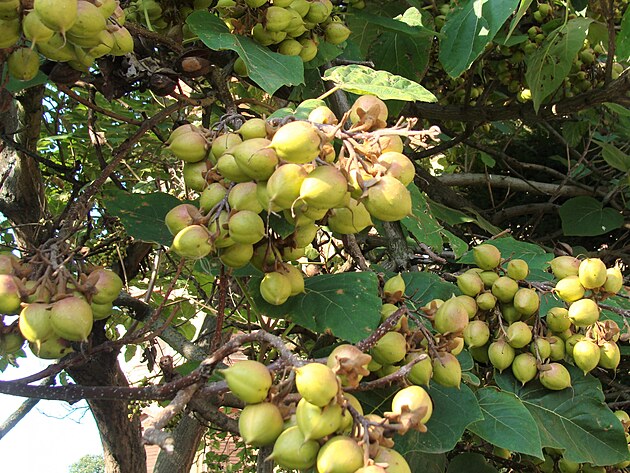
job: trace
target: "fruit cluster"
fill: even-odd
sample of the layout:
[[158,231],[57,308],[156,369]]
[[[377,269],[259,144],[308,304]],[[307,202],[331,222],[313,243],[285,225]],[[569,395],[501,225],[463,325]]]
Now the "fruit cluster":
[[570,306],[550,308],[543,320],[539,315],[540,298],[536,290],[527,286],[526,280],[530,269],[525,261],[517,259],[502,262],[500,251],[492,244],[483,244],[472,249],[476,266],[457,276],[457,284],[463,295],[445,302],[433,301],[438,308],[433,321],[437,332],[461,334],[475,361],[490,364],[500,372],[510,367],[515,377],[524,384],[536,378],[548,389],[561,390],[572,385],[568,370],[559,362],[564,360],[572,362],[586,373],[598,366],[605,369],[616,369],[620,361],[620,352],[617,342],[621,331],[613,320],[600,321],[600,310],[598,302],[618,292],[622,286],[622,277],[618,268],[607,268],[601,260],[594,258],[582,260],[567,256],[555,258],[551,263],[552,273],[559,279],[554,290],[555,294]]
[[[65,270],[52,271],[50,267],[32,262],[23,262],[11,253],[2,253],[0,257],[0,312],[2,319],[0,327],[0,355],[4,356],[17,353],[21,348],[25,339],[29,342],[30,349],[38,357],[48,359],[58,359],[72,351],[71,342],[81,342],[86,341],[95,320],[105,319],[111,315],[114,301],[123,287],[122,281],[113,271],[102,268],[95,268],[87,274],[81,273],[74,275]],[[4,316],[20,315],[9,325],[4,325]],[[47,267],[43,274],[32,269]]]
[[[369,373],[367,366],[372,358],[351,345],[340,345],[328,356],[326,365],[314,362],[295,368],[294,382],[297,393],[286,396],[286,389],[272,389],[273,379],[267,368],[261,363],[249,360],[238,362],[221,372],[230,390],[247,404],[239,416],[239,430],[246,444],[256,447],[273,445],[273,451],[268,458],[283,468],[303,470],[315,467],[318,473],[352,473],[407,472],[411,471],[403,457],[394,450],[390,435],[384,435],[389,430],[404,433],[411,429],[426,432],[425,424],[432,415],[433,403],[425,390],[418,386],[409,386],[398,391],[392,399],[391,410],[382,417],[374,414],[364,415],[362,406],[358,399],[342,389],[356,387],[362,376]],[[288,399],[299,399],[297,406]]]
[[[181,204],[168,212],[164,221],[174,237],[172,249],[182,257],[195,258],[217,255],[226,267],[239,268],[251,263],[265,273],[259,291],[269,304],[278,305],[304,290],[302,272],[290,263],[302,257],[322,226],[338,234],[355,234],[372,225],[372,218],[396,222],[411,213],[411,196],[406,187],[414,178],[414,164],[402,152],[403,142],[394,129],[388,134],[385,125],[387,106],[375,96],[362,96],[353,106],[349,117],[353,125],[347,132],[336,126],[338,120],[328,107],[321,106],[312,110],[307,120],[286,121],[275,127],[263,119],[253,118],[243,123],[238,132],[215,133],[192,125],[179,126],[169,137],[169,150],[184,162],[184,181],[189,188],[200,192],[199,205]],[[283,236],[274,231],[272,216],[294,229]],[[335,152],[334,137],[341,138],[340,153]]]
[[[0,1],[0,48],[15,47],[9,56],[7,61],[9,74],[16,79],[25,81],[33,79],[39,70],[39,53],[52,61],[68,63],[72,68],[82,71],[87,71],[97,58],[107,55],[123,55],[133,50],[133,39],[127,29],[121,25],[124,21],[124,14],[117,0],[34,0],[32,10],[28,11],[22,9],[20,0]],[[30,47],[19,45],[30,41]]]

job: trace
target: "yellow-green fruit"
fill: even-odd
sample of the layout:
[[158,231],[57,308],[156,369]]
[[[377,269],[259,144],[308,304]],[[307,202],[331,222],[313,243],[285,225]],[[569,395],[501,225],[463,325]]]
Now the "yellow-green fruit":
[[571,275],[559,280],[554,290],[557,295],[564,301],[571,303],[580,299],[584,296],[585,290],[581,283],[577,275]]
[[263,210],[261,205],[257,197],[257,184],[254,182],[243,182],[235,185],[231,188],[228,197],[228,202],[231,208],[238,211],[245,210],[251,211],[258,214]]
[[329,107],[325,106],[319,106],[311,111],[308,117],[308,121],[315,123],[332,125],[336,125],[338,122],[338,120],[334,113]]
[[606,341],[599,347],[600,353],[599,366],[603,368],[608,369],[616,370],[620,362],[621,356],[619,346],[613,341]]
[[424,359],[414,364],[409,372],[407,376],[407,380],[416,385],[423,385],[428,386],[433,372],[433,368],[431,359],[427,354],[416,352],[412,352],[405,357],[405,363],[408,363],[421,356],[425,357]]
[[525,352],[520,354],[515,357],[512,363],[511,368],[514,375],[523,385],[535,378],[538,371],[536,357],[530,353]]
[[385,464],[389,465],[385,468],[386,473],[412,473],[408,464],[403,456],[395,450],[380,446],[374,458],[375,463],[380,464]]
[[292,163],[300,164],[309,162],[314,160],[319,154],[322,141],[318,131],[313,124],[306,121],[302,121],[298,120],[284,125],[274,134],[270,145],[276,152],[279,158]]
[[296,377],[295,381],[298,392],[310,403],[320,407],[327,406],[337,394],[339,390],[338,382],[335,374],[328,366],[318,363],[310,363],[295,369]]
[[289,26],[292,16],[286,9],[279,7],[275,6],[271,6],[267,8],[265,16],[265,27],[268,31],[275,32],[285,30]]
[[580,464],[576,462],[571,461],[564,458],[560,458],[557,464],[558,470],[561,473],[577,473],[580,469]]
[[33,5],[34,10],[40,17],[42,23],[49,28],[55,31],[64,33],[70,29],[74,24],[77,18],[78,10],[78,4],[77,0],[34,0]]
[[386,122],[388,117],[388,110],[386,104],[380,99],[372,95],[363,95],[358,98],[351,107],[350,114],[350,119],[353,124],[357,123],[369,112],[373,119],[378,119],[379,121]]
[[208,230],[211,235],[211,240],[216,248],[225,248],[235,244],[234,240],[229,236],[228,225],[229,215],[227,211],[221,211],[218,216],[214,215],[208,225]]
[[106,28],[106,20],[95,5],[85,0],[79,0],[77,3],[77,16],[72,26],[67,31],[67,35],[70,41],[77,45],[84,47],[91,47],[95,41],[98,45],[98,34]]
[[570,276],[577,276],[578,274],[580,264],[580,260],[572,256],[561,256],[553,259],[550,264],[552,272],[556,278],[560,280]]
[[276,405],[266,402],[254,404],[249,404],[241,411],[238,423],[241,436],[246,444],[256,447],[260,447],[270,445],[274,442],[282,432],[283,428],[283,419],[280,411]]
[[278,167],[270,177],[267,182],[266,189],[269,201],[279,209],[290,209],[300,194],[300,189],[302,184],[308,173],[302,166],[293,163],[289,163]]
[[324,34],[325,34],[325,40],[330,43],[336,45],[344,42],[349,36],[351,32],[343,23],[339,22],[333,21],[326,26]]
[[317,406],[306,401],[303,397],[299,402],[296,409],[296,416],[297,424],[304,436],[305,440],[318,439],[322,438],[335,432],[340,428],[342,420],[342,407],[338,404],[332,403],[323,407]]
[[499,274],[494,271],[488,270],[483,270],[479,272],[478,273],[480,277],[484,283],[484,286],[487,290],[491,288],[493,283],[499,278]]
[[556,336],[552,336],[548,338],[550,345],[550,353],[549,358],[553,361],[559,361],[563,360],[566,352],[565,349],[565,342],[560,338]]
[[463,331],[469,323],[469,317],[465,306],[460,301],[455,298],[453,298],[446,301],[440,306],[435,314],[433,323],[436,330],[441,334],[452,333],[458,333]]
[[113,309],[113,303],[111,302],[101,304],[92,302],[90,306],[92,310],[94,320],[102,320],[107,318],[112,315]]
[[278,158],[274,150],[268,147],[270,141],[265,138],[256,138],[254,139],[246,140],[230,149],[230,152],[234,157],[237,164],[243,173],[252,179],[262,181],[267,180],[273,173],[278,163]]
[[478,274],[466,272],[456,277],[457,285],[463,294],[475,297],[484,289],[484,284]]
[[185,162],[183,168],[183,177],[185,186],[189,189],[201,192],[206,188],[207,184],[205,177],[205,175],[210,167],[212,167],[208,160],[203,160],[195,163],[189,163]]
[[20,5],[20,0],[2,0],[0,3],[0,20],[9,20],[18,19],[20,12],[19,13]]
[[600,351],[598,346],[592,341],[588,339],[584,339],[577,342],[573,348],[572,352],[572,356],[575,363],[584,373],[585,375],[597,366],[600,360]]
[[317,473],[353,473],[363,466],[363,450],[353,438],[345,436],[336,436],[327,441],[320,449],[317,456]]
[[218,255],[222,263],[232,268],[240,268],[246,266],[252,258],[254,252],[253,245],[249,244],[235,243],[219,250]]
[[406,411],[412,411],[423,410],[424,414],[420,421],[421,423],[426,424],[431,417],[433,410],[433,403],[428,393],[422,387],[413,385],[415,386],[409,386],[398,391],[394,396],[392,400],[392,412],[395,414],[401,414]]
[[462,374],[461,366],[457,358],[453,354],[446,352],[440,352],[437,357],[433,361],[433,373],[432,380],[439,384],[446,387],[453,387],[459,389],[461,382],[461,372]]
[[525,280],[529,273],[529,268],[527,262],[521,259],[513,259],[508,262],[507,269],[507,275],[513,279],[517,280]]
[[475,298],[467,295],[460,295],[453,298],[460,302],[465,308],[467,312],[469,319],[473,319],[477,313],[479,308],[476,302]]
[[571,324],[571,320],[569,318],[567,309],[563,307],[554,307],[548,311],[545,319],[548,329],[556,333],[560,333],[570,328]]
[[17,284],[17,280],[12,275],[2,274],[0,277],[0,314],[15,314],[20,310],[21,298],[20,291]]
[[229,181],[236,182],[246,182],[251,180],[251,178],[245,174],[237,163],[235,157],[228,151],[220,156],[218,159],[215,167],[219,174]]
[[299,40],[300,44],[303,47],[300,53],[300,57],[303,62],[308,62],[315,58],[317,54],[318,48],[317,43],[311,38],[306,37]]
[[17,43],[20,38],[20,22],[18,18],[13,20],[0,20],[0,49],[7,48]]
[[606,270],[607,275],[606,280],[603,286],[605,291],[612,294],[616,294],[620,291],[623,286],[623,275],[618,267],[613,267]]
[[294,296],[305,292],[304,282],[304,278],[302,272],[296,267],[287,263],[283,263],[278,270],[280,272],[286,276],[290,282],[291,296]]
[[70,341],[86,341],[92,329],[93,323],[93,314],[90,305],[84,300],[78,297],[71,296],[57,301],[53,304],[50,313],[50,320],[53,330],[58,336]]
[[576,333],[571,335],[565,340],[565,349],[566,353],[570,356],[572,356],[574,346],[580,341],[586,338],[585,337],[584,335],[580,333]]
[[172,140],[168,148],[177,158],[187,162],[197,162],[203,160],[206,156],[208,148],[208,142],[202,134],[197,132],[189,132],[177,136]]
[[387,169],[386,174],[387,174],[399,180],[404,186],[408,186],[413,180],[415,176],[415,168],[413,162],[408,157],[403,154],[398,152],[391,151],[381,154],[376,161]]
[[35,356],[44,359],[58,359],[72,352],[73,350],[70,345],[70,342],[62,338],[53,336],[45,340],[29,343],[29,347]]
[[538,311],[540,304],[540,299],[537,292],[533,289],[527,288],[520,288],[514,296],[513,304],[516,310],[526,317],[533,315]]
[[478,267],[484,270],[491,270],[495,268],[500,264],[501,260],[501,255],[499,250],[494,246],[490,244],[483,244],[477,246],[473,248],[473,255],[475,263]]
[[488,342],[490,335],[489,325],[485,322],[480,320],[473,320],[466,326],[463,332],[464,340],[467,346],[472,348],[485,346],[484,345]]
[[175,236],[171,248],[180,256],[186,258],[198,259],[203,258],[209,254],[214,250],[213,246],[210,241],[210,234],[207,228],[200,225],[190,225],[181,230]]
[[501,372],[512,364],[515,357],[515,350],[505,339],[499,339],[488,346],[488,356],[492,365]]
[[400,299],[405,291],[405,283],[400,272],[394,277],[388,279],[385,283],[383,288],[383,292],[386,299],[389,298]]
[[501,312],[504,320],[509,324],[513,323],[521,319],[522,315],[521,313],[517,311],[513,304],[509,303],[501,303],[500,306]]
[[332,166],[318,166],[305,177],[300,188],[299,200],[310,207],[321,209],[329,209],[341,206],[347,194],[347,183],[346,179],[338,169]]
[[548,389],[553,390],[562,390],[571,386],[571,379],[570,374],[564,366],[558,363],[550,363],[542,366],[539,372],[539,378],[542,385]]
[[507,330],[507,340],[510,345],[514,348],[523,348],[531,342],[532,338],[532,332],[530,327],[526,323],[521,321],[517,321],[510,325]]
[[302,50],[302,45],[296,40],[292,38],[287,38],[281,42],[278,46],[277,52],[284,55],[293,56],[299,56]]
[[33,50],[29,48],[18,48],[12,52],[7,61],[8,69],[11,76],[19,80],[26,81],[33,79],[39,70],[39,55]]
[[551,346],[550,342],[546,339],[541,337],[536,337],[530,345],[530,352],[535,355],[542,360],[549,358],[551,354]]
[[371,217],[363,203],[351,198],[349,203],[346,207],[342,207],[331,209],[327,221],[327,226],[334,232],[342,234],[356,234],[373,224]]
[[[199,204],[200,209],[209,212],[220,202],[227,196],[227,190],[221,183],[215,182],[206,187],[203,191],[200,197]],[[185,205],[190,205],[188,204],[182,204]]]
[[357,398],[350,394],[344,392],[343,395],[345,402],[341,402],[344,407],[342,415],[342,421],[338,432],[343,433],[350,433],[354,423],[353,417],[348,408],[348,406],[352,406],[360,415],[364,415],[363,409],[361,403]]
[[388,332],[375,344],[370,353],[376,362],[382,365],[392,365],[402,360],[405,356],[407,349],[405,337],[400,332]]
[[92,286],[94,292],[92,296],[92,301],[98,304],[102,304],[112,302],[119,294],[123,287],[123,280],[114,272],[104,268],[98,268],[89,274],[88,281]]
[[367,189],[367,197],[364,201],[364,205],[372,216],[384,221],[398,221],[412,213],[411,195],[404,185],[397,179],[388,175],[384,175],[377,183]]
[[589,258],[582,261],[579,267],[578,274],[579,280],[582,286],[587,289],[594,289],[603,286],[606,281],[607,273],[605,264],[599,258]]
[[20,313],[19,322],[19,328],[23,337],[30,342],[34,342],[43,340],[49,338],[53,335],[53,330],[50,318],[52,306],[50,304],[38,303],[33,303],[25,306]]
[[493,309],[496,305],[497,299],[491,292],[483,292],[476,297],[476,303],[479,309],[486,311]]
[[507,303],[512,302],[513,299],[516,293],[519,289],[518,283],[514,280],[506,276],[502,276],[497,279],[493,284],[491,290],[493,295],[495,295],[500,302]]
[[115,25],[110,25],[108,28],[113,38],[114,42],[110,54],[114,56],[122,56],[129,53],[133,52],[133,47],[134,45],[132,36],[128,29],[124,27],[119,27]]
[[24,343],[24,339],[20,333],[14,332],[9,332],[11,333],[0,334],[0,356],[4,356],[10,354],[14,354],[18,352],[22,347]]
[[593,324],[599,319],[600,311],[596,302],[591,299],[580,299],[571,304],[568,310],[568,316],[572,323],[577,327],[586,327]]
[[224,377],[229,388],[233,394],[243,401],[249,404],[255,404],[264,401],[272,384],[272,378],[266,366],[259,362],[252,360],[242,360],[227,368],[222,370],[218,370],[220,374]]
[[291,295],[291,284],[289,278],[280,272],[272,272],[266,273],[260,284],[260,293],[264,300],[273,305],[282,305]]
[[[240,135],[235,133],[225,133],[216,137],[213,141],[211,147],[211,154],[215,159],[215,160],[229,149],[239,144],[243,141]],[[246,122],[242,128],[245,127],[248,122]]]
[[305,440],[304,436],[297,426],[292,426],[283,431],[275,441],[272,453],[267,459],[271,459],[283,468],[305,470],[310,468],[315,465],[319,448],[319,443],[315,440]]
[[260,216],[254,212],[245,210],[236,213],[231,216],[228,221],[228,226],[230,237],[236,242],[246,244],[254,244],[260,241],[265,235],[265,226],[264,222]]

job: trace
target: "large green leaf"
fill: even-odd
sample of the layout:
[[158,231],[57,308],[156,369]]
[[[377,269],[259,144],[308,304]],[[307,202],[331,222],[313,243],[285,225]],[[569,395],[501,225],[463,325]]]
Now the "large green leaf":
[[551,447],[565,450],[564,455],[568,460],[580,463],[590,463],[596,465],[610,465],[629,459],[627,443],[621,424],[604,402],[604,397],[600,382],[591,375],[585,376],[578,368],[568,365],[572,381],[572,387],[561,391],[552,391],[545,388],[537,381],[529,382],[524,386],[505,370],[503,374],[494,375],[497,383],[502,390],[515,393],[532,415],[538,426],[542,447]]
[[409,466],[412,472],[433,473],[444,473],[446,467],[447,461],[445,454],[432,454],[418,451],[413,449],[413,445],[410,445],[410,442],[406,442],[406,436],[397,441],[394,447],[396,451],[402,454]]
[[250,78],[266,92],[272,95],[281,87],[285,85],[296,85],[304,82],[304,69],[302,60],[298,57],[284,55],[272,52],[267,48],[260,45],[248,37],[232,34],[222,20],[207,11],[198,10],[189,15],[186,20],[191,29],[208,48],[215,50],[231,50],[236,52],[246,64]]
[[462,453],[462,454],[455,456],[449,463],[446,473],[498,473],[498,470],[488,463],[483,455],[476,453]]
[[375,95],[384,100],[395,100],[412,101],[433,102],[437,101],[435,96],[419,84],[400,76],[392,74],[386,71],[377,71],[366,66],[353,64],[345,66],[337,66],[326,70],[323,79],[333,81],[337,87],[343,90],[357,94],[368,94]]
[[404,13],[393,18],[389,18],[383,15],[374,14],[367,11],[354,11],[351,16],[355,18],[366,22],[378,27],[383,30],[395,33],[401,33],[410,36],[420,37],[426,35],[436,35],[432,29],[426,27],[423,22],[420,10],[416,8],[409,8]]
[[627,172],[630,171],[630,156],[611,143],[607,143],[595,140],[594,140],[602,149],[602,156],[607,163],[612,167],[623,172]]
[[378,281],[374,272],[358,272],[312,276],[305,280],[305,293],[290,298],[282,306],[273,306],[264,301],[259,292],[260,278],[252,278],[249,287],[257,309],[260,313],[272,317],[286,317],[296,323],[319,333],[330,332],[341,339],[354,343],[368,337],[380,323],[380,308],[382,304],[378,294]]
[[514,394],[498,390],[492,387],[487,387],[479,390],[475,393],[477,397],[484,419],[467,426],[469,430],[492,444],[511,451],[528,454],[542,459],[543,456],[538,428],[534,419],[525,406]]
[[616,36],[616,53],[618,61],[625,61],[630,60],[630,8],[627,8],[623,16],[619,33]]
[[420,191],[416,185],[410,185],[409,189],[412,199],[412,215],[402,219],[401,224],[415,237],[417,241],[425,244],[439,252],[442,250],[441,225],[433,218],[424,195]]
[[577,196],[566,201],[559,209],[559,213],[562,223],[562,228],[565,235],[570,236],[595,236],[604,234],[621,227],[624,221],[622,214],[616,210],[610,207],[604,208],[601,202],[593,197],[585,196]]
[[396,436],[396,444],[402,442],[406,450],[412,450],[429,453],[442,453],[452,450],[460,439],[465,429],[472,423],[481,420],[483,416],[476,398],[470,388],[463,383],[459,389],[453,388],[447,388],[431,382],[428,392],[432,399],[434,406],[433,414],[426,425],[427,433],[408,432],[404,437]]
[[103,196],[103,202],[109,214],[118,217],[121,221],[129,235],[136,239],[151,242],[156,242],[168,247],[172,242],[173,237],[164,223],[165,214],[181,202],[175,197],[165,193],[137,194],[116,190],[112,190]]
[[401,274],[406,285],[405,294],[415,306],[420,307],[437,298],[445,300],[456,294],[461,294],[457,286],[441,279],[438,275],[428,272],[407,272]]
[[589,26],[593,20],[581,17],[570,20],[565,24],[550,33],[537,51],[526,57],[526,64],[527,68],[525,76],[526,82],[531,91],[534,108],[537,111],[544,100],[557,90],[569,73],[574,59],[582,46]]
[[439,59],[445,70],[452,77],[457,77],[465,71],[484,50],[517,7],[520,0],[468,0],[461,3],[447,16],[445,24],[440,31],[441,35]]

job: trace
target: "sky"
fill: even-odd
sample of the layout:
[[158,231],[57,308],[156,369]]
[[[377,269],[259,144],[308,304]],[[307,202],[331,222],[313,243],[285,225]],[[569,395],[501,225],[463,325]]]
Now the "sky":
[[[0,439],[0,473],[68,473],[69,467],[86,454],[102,454],[102,448],[97,428],[92,416],[84,400],[72,406],[65,402],[55,401],[40,401],[4,438]],[[20,369],[10,367],[0,374],[0,381],[18,378],[38,372],[48,364],[45,360],[40,360],[28,353],[28,358],[19,358]],[[0,394],[0,423],[18,408],[25,398],[9,396]]]

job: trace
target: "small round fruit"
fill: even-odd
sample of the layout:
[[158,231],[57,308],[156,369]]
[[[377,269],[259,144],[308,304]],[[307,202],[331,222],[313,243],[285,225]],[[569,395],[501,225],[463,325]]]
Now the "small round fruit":
[[172,244],[172,249],[180,256],[186,258],[198,259],[203,258],[212,252],[214,248],[210,241],[210,235],[207,228],[200,225],[190,225],[178,232],[175,237]]
[[290,122],[279,128],[272,138],[270,147],[275,150],[279,158],[292,163],[300,164],[312,161],[319,155],[322,140],[317,129],[310,122],[298,120],[299,121]]
[[0,314],[15,314],[20,310],[21,296],[17,281],[12,275],[6,274],[0,274]]
[[295,369],[296,377],[295,382],[298,392],[310,403],[320,407],[327,405],[338,393],[339,387],[335,373],[326,365],[319,363],[309,363]]
[[405,362],[408,363],[421,356],[425,357],[424,359],[414,364],[406,377],[408,381],[416,385],[423,385],[428,386],[433,373],[433,367],[431,359],[428,355],[417,352],[412,352],[405,357]]
[[540,304],[540,298],[534,289],[526,288],[521,288],[515,293],[514,297],[513,304],[517,311],[527,317],[533,315],[538,311]]
[[406,410],[410,411],[423,410],[424,414],[420,421],[421,423],[426,424],[429,420],[433,411],[433,403],[428,393],[420,386],[415,385],[413,386],[409,386],[398,391],[394,396],[392,400],[392,412],[395,414],[401,414]]
[[552,272],[556,278],[560,280],[570,276],[577,276],[578,274],[580,264],[580,260],[572,256],[561,256],[553,259],[550,264]]
[[387,332],[375,345],[370,352],[375,361],[382,365],[391,365],[399,362],[404,358],[407,350],[407,346],[405,338],[400,332]]
[[587,258],[580,263],[578,274],[579,281],[585,289],[594,289],[603,286],[607,277],[607,272],[605,264],[598,258]]
[[373,120],[378,120],[383,122],[387,122],[388,112],[386,104],[380,99],[372,95],[363,95],[358,98],[351,107],[350,114],[350,119],[353,124],[357,123],[369,113]]
[[512,371],[516,379],[518,379],[523,385],[535,378],[538,371],[536,357],[530,353],[525,352],[520,354],[515,357],[512,363]]
[[435,314],[433,322],[436,330],[441,334],[452,333],[460,333],[465,329],[469,322],[469,317],[465,306],[456,298],[453,298],[446,301],[440,306]]
[[548,311],[545,319],[548,329],[556,333],[560,333],[570,328],[571,324],[571,320],[569,318],[567,309],[563,307],[554,307]]
[[596,302],[591,299],[580,299],[571,304],[568,310],[568,316],[572,323],[577,327],[586,327],[594,323],[599,320],[600,312],[599,308]]
[[367,197],[363,202],[368,211],[372,216],[384,221],[398,221],[412,213],[412,206],[410,193],[402,183],[397,179],[388,175],[384,175],[377,183],[367,189]]
[[56,301],[52,306],[50,313],[50,320],[53,330],[58,336],[70,341],[86,341],[92,329],[93,323],[93,314],[90,305],[83,299],[74,296],[70,296]]
[[514,348],[523,348],[531,342],[532,338],[532,332],[530,327],[526,323],[521,321],[517,321],[510,325],[507,330],[507,340],[510,345]]
[[39,56],[35,51],[30,48],[18,48],[10,54],[7,60],[8,70],[11,76],[22,81],[28,81],[34,78],[37,74],[39,70]]
[[43,340],[49,338],[53,335],[53,328],[50,319],[52,306],[50,304],[38,303],[33,303],[25,306],[20,313],[19,322],[19,328],[23,337],[30,342],[34,342]]
[[467,346],[472,348],[485,346],[484,345],[488,342],[490,335],[489,325],[485,321],[477,320],[473,320],[466,326],[463,332],[464,340]]
[[395,450],[384,447],[379,447],[374,459],[375,463],[380,464],[385,464],[389,465],[385,468],[386,473],[412,473],[411,469],[403,456]]
[[461,382],[461,375],[462,373],[461,366],[458,360],[453,354],[446,352],[440,352],[437,357],[433,361],[433,373],[432,380],[439,384],[446,387],[453,387],[459,389]]
[[616,370],[620,362],[621,356],[619,346],[613,341],[606,341],[599,347],[600,353],[599,366],[603,368],[608,369]]
[[553,390],[562,390],[571,386],[571,379],[570,374],[564,366],[558,363],[552,363],[542,366],[539,372],[539,378],[542,385],[548,389]]
[[466,272],[456,277],[457,285],[464,295],[468,295],[472,297],[476,297],[484,288],[484,284],[478,274]]
[[488,346],[488,356],[492,365],[501,372],[512,364],[515,357],[515,350],[505,339],[499,339]]
[[566,351],[565,350],[565,345],[564,341],[560,338],[556,336],[552,336],[548,338],[550,346],[550,352],[549,359],[553,361],[560,361],[564,359]]
[[556,285],[554,291],[563,301],[571,303],[581,299],[584,295],[585,289],[580,282],[577,275],[571,275],[559,280]]
[[233,394],[243,401],[249,404],[255,404],[264,401],[272,384],[272,378],[270,372],[264,364],[253,360],[242,360],[223,370],[218,370],[220,374],[224,377],[229,388]]
[[333,166],[318,166],[305,177],[300,188],[299,201],[304,203],[309,207],[321,209],[330,209],[341,206],[347,194],[347,180],[339,170]]
[[353,473],[363,466],[363,450],[353,438],[341,435],[332,438],[325,443],[318,452],[316,465],[318,473]]
[[311,468],[315,465],[319,448],[319,443],[315,440],[305,440],[304,436],[297,425],[288,428],[282,432],[275,442],[272,453],[267,459],[271,459],[281,467],[287,469],[294,469],[305,470]]
[[486,270],[491,270],[495,268],[500,264],[501,260],[501,256],[500,252],[494,245],[488,244],[483,244],[477,246],[473,248],[473,255],[476,265],[480,268]]
[[343,419],[342,414],[342,407],[338,404],[332,403],[322,407],[310,403],[303,398],[298,403],[295,414],[297,423],[306,440],[319,439],[329,435],[337,431],[340,427]]
[[600,360],[600,351],[598,346],[592,341],[586,338],[577,342],[573,348],[572,352],[572,356],[575,363],[584,373],[585,375],[596,367]]
[[282,305],[291,295],[291,283],[288,277],[284,274],[278,271],[274,271],[265,274],[260,284],[260,293],[264,300],[273,305]]
[[280,411],[276,405],[266,402],[254,404],[249,404],[241,411],[238,422],[240,434],[246,444],[256,447],[271,445],[278,437],[282,432],[284,422]]
[[397,275],[387,280],[384,285],[383,290],[384,297],[387,299],[392,299],[399,300],[404,294],[406,288],[405,283],[400,272]]
[[513,279],[517,280],[517,281],[526,279],[529,273],[529,268],[528,263],[521,259],[513,259],[508,262],[507,269],[507,275]]
[[495,295],[500,302],[507,303],[511,302],[519,289],[518,283],[514,280],[506,276],[502,276],[495,281],[492,286],[492,294]]
[[606,292],[612,294],[616,294],[620,291],[623,286],[623,276],[620,269],[617,267],[613,267],[611,268],[607,268],[607,277],[603,287]]

